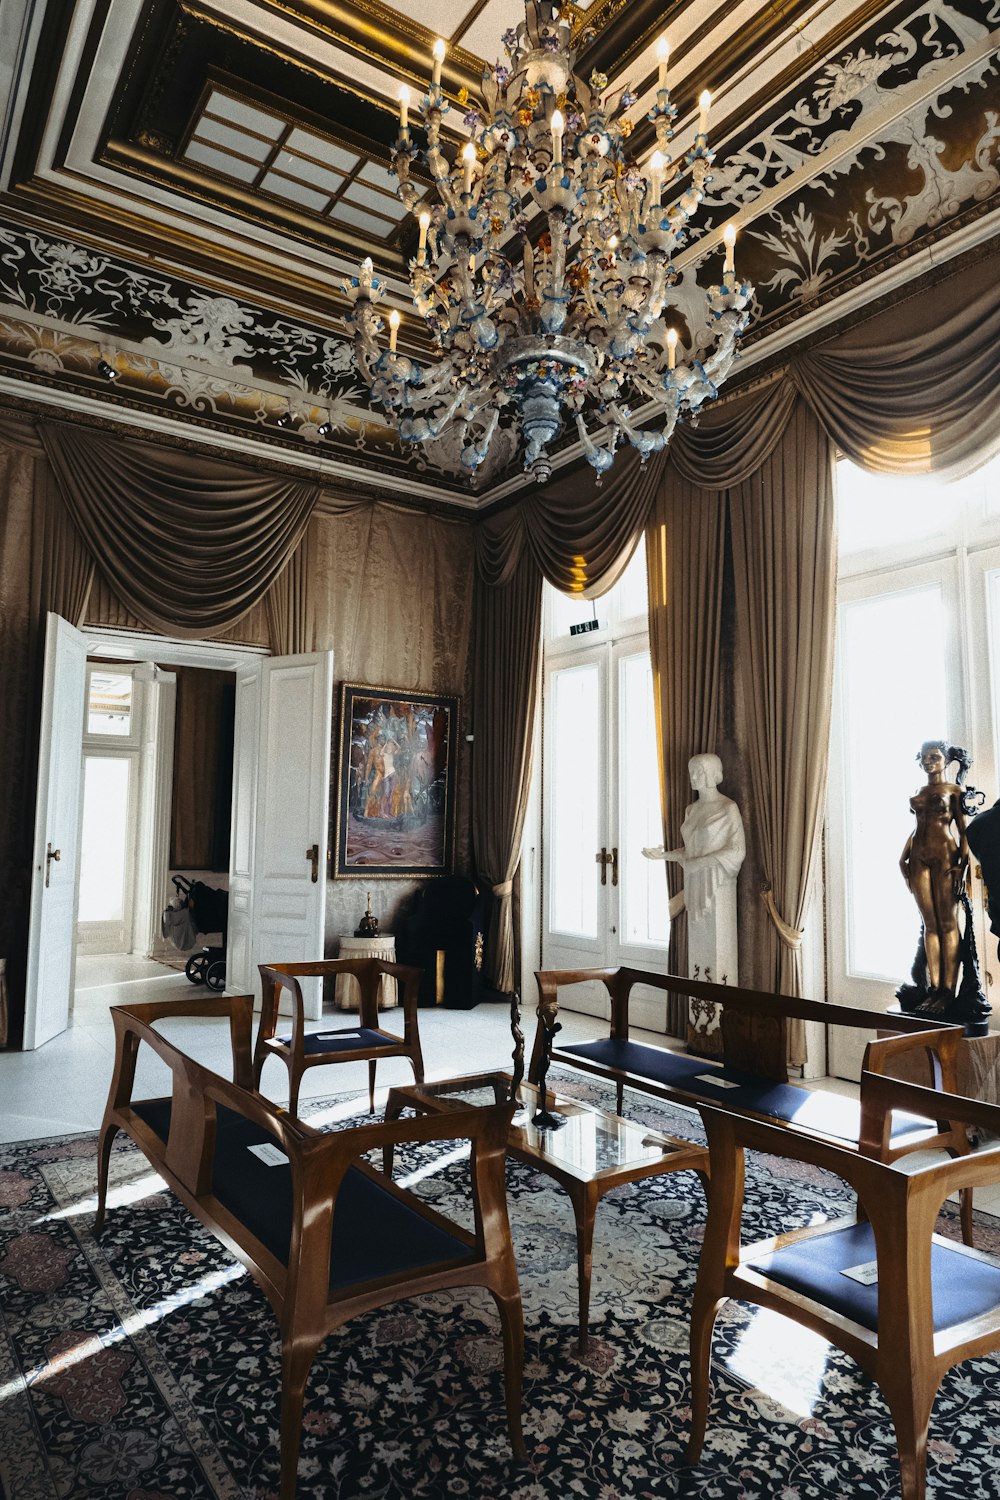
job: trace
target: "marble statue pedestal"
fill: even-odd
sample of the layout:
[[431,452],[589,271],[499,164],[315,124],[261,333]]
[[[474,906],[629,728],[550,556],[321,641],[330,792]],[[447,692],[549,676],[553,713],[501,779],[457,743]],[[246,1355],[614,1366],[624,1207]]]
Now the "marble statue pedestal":
[[[688,914],[689,977],[716,983],[738,985],[737,888],[735,878],[719,883],[709,912],[697,917]],[[719,1007],[693,998],[689,1003],[687,1050],[698,1055],[718,1058],[722,1051]]]

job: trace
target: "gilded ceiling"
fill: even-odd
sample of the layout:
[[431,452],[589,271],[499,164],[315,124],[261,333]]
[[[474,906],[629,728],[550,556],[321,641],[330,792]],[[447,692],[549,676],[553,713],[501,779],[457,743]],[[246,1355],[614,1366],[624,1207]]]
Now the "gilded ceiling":
[[[377,0],[5,0],[0,7],[0,401],[201,440],[370,486],[465,505],[482,505],[522,484],[507,442],[474,493],[447,441],[417,455],[402,450],[359,386],[343,321],[342,277],[370,254],[404,317],[401,347],[421,348],[404,271],[416,243],[416,224],[396,197],[388,164],[396,133],[398,85],[425,86],[436,35],[450,43],[443,76],[455,149],[466,132],[463,87],[473,102],[483,70],[501,55],[500,34],[524,15],[519,0],[436,0],[389,6]],[[597,67],[638,95],[630,144],[640,168],[654,145],[645,118],[655,83],[657,38],[668,32],[679,149],[691,143],[700,88],[712,89],[713,178],[698,220],[713,250],[726,220],[740,224],[739,266],[757,292],[737,381],[860,315],[916,277],[930,279],[982,251],[1000,232],[1000,0],[742,0],[594,0],[571,7],[583,74]],[[679,259],[693,265],[700,254],[697,235]]]

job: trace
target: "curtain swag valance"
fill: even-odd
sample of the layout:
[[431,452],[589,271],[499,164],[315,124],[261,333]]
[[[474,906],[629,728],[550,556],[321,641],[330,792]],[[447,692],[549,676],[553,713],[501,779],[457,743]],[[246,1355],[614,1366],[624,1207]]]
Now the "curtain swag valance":
[[37,428],[66,506],[81,537],[123,604],[151,630],[182,637],[210,636],[233,625],[266,595],[298,546],[321,492],[317,485],[263,474],[229,462],[89,432],[77,427],[40,423]]
[[917,295],[865,322],[850,333],[790,361],[784,372],[766,387],[705,411],[698,426],[678,426],[667,453],[641,467],[637,453],[620,456],[602,488],[596,488],[588,468],[525,494],[519,505],[480,525],[477,564],[486,584],[505,585],[526,547],[542,576],[563,592],[595,598],[615,584],[645,530],[656,490],[675,475],[702,490],[727,490],[745,482],[773,455],[801,401],[830,441],[857,465],[877,472],[912,473],[959,470],[1000,451],[997,405],[1000,394],[1000,262],[995,256],[935,287],[933,299]]

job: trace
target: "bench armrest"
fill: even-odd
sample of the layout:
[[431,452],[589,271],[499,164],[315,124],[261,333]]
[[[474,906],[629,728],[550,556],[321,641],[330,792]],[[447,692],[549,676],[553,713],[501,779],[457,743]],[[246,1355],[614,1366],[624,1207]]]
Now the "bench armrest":
[[902,1054],[926,1051],[930,1068],[931,1086],[951,1092],[957,1092],[957,1067],[958,1051],[962,1036],[961,1027],[945,1026],[933,1031],[906,1033],[883,1033],[867,1044],[862,1065],[862,1072],[882,1075],[887,1073],[887,1064]]
[[948,1119],[940,1124],[972,1126],[991,1135],[1000,1137],[1000,1106],[992,1105],[955,1093],[904,1082],[886,1075],[870,1072],[861,1072],[861,1126],[859,1142],[860,1154],[868,1156],[882,1156],[888,1148],[892,1112],[901,1110],[929,1120],[938,1120],[943,1110]]
[[152,1001],[112,1007],[111,1013],[116,1035],[115,1065],[110,1093],[110,1103],[116,1108],[126,1107],[131,1098],[139,1041],[145,1041],[162,1056],[164,1046],[170,1047],[168,1040],[152,1028],[158,1020],[197,1017],[229,1017],[233,1082],[243,1088],[252,1088],[251,1039],[253,995],[227,995],[216,998],[193,998],[185,1001]]

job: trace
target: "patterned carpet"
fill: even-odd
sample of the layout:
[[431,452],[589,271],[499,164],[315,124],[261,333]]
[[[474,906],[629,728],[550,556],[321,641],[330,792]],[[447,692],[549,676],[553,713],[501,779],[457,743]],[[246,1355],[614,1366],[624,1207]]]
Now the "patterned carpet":
[[[503,1416],[500,1350],[492,1303],[486,1294],[447,1294],[396,1305],[335,1333],[320,1352],[308,1387],[299,1489],[301,1500],[575,1500],[678,1496],[720,1500],[825,1500],[899,1496],[888,1409],[851,1361],[782,1320],[730,1303],[717,1326],[714,1400],[703,1462],[689,1469],[682,1460],[688,1425],[687,1316],[704,1216],[701,1188],[692,1173],[681,1173],[619,1189],[597,1211],[590,1352],[577,1356],[575,1239],[569,1199],[550,1179],[511,1163],[508,1181],[526,1323],[525,1421],[530,1463],[518,1468],[510,1462]],[[278,1352],[274,1316],[250,1279],[151,1176],[144,1160],[121,1136],[112,1163],[113,1206],[100,1244],[93,1238],[94,1137],[0,1146],[0,1478],[6,1500],[268,1500],[276,1496]],[[985,1358],[950,1374],[939,1396],[932,1425],[929,1470],[933,1500],[998,1500],[1000,1492],[1000,1361]],[[824,1174],[757,1157],[748,1169],[749,1222],[755,1235],[845,1211],[847,1190]],[[451,1214],[464,1197],[465,1166],[424,1147],[399,1154],[396,1173],[419,1176],[417,1190]],[[629,1112],[653,1127],[693,1136],[700,1128],[692,1116],[636,1100]],[[999,1221],[979,1216],[979,1245],[1000,1252]],[[576,1082],[566,1091],[594,1097],[587,1084]]]

